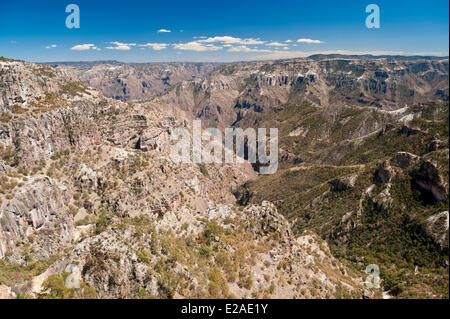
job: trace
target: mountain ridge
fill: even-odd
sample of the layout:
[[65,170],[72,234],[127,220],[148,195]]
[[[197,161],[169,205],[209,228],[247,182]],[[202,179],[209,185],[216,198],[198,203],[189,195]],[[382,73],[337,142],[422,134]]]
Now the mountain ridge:
[[[181,80],[157,95],[144,94],[143,100],[133,102],[107,98],[98,90],[90,87],[65,67],[52,68],[44,65],[13,61],[0,61],[0,160],[2,187],[0,194],[0,286],[9,297],[18,296],[79,298],[88,296],[124,298],[173,297],[355,298],[370,297],[381,298],[384,292],[395,298],[440,298],[448,296],[448,60],[396,61],[339,59],[315,61],[306,59],[272,62],[224,64],[195,79]],[[180,165],[167,160],[171,134],[176,127],[190,128],[192,119],[201,119],[206,127],[277,127],[279,131],[279,170],[273,175],[258,177],[250,164],[220,166],[216,164]],[[368,290],[362,285],[367,264],[378,264],[381,270],[382,290]],[[58,289],[66,271],[82,281],[83,288]],[[392,83],[403,83],[408,94],[392,94]],[[121,280],[109,279],[119,271]],[[96,70],[102,63],[82,71]]]
[[272,203],[266,202],[241,208],[235,205],[235,197],[229,190],[256,176],[249,163],[220,165],[216,164],[190,165],[173,163],[168,155],[171,135],[175,127],[189,127],[190,118],[186,113],[155,98],[149,102],[128,103],[106,98],[99,92],[67,76],[65,71],[22,62],[0,62],[0,83],[3,93],[0,127],[0,297],[5,298],[289,298],[362,298],[376,295],[364,288],[360,272],[352,270],[332,256],[326,243],[310,231],[295,237],[290,225]]

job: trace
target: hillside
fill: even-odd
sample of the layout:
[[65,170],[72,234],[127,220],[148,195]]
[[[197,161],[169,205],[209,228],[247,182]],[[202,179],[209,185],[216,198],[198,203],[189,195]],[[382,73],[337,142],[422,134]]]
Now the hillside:
[[[399,57],[337,56],[214,65],[204,64],[124,64],[112,61],[89,63],[67,63],[49,66],[4,59],[0,60],[0,293],[7,297],[62,298],[98,297],[103,298],[184,298],[188,297],[291,298],[448,298],[449,250],[448,222],[449,158],[448,59]],[[176,164],[168,156],[175,127],[190,129],[194,118],[201,119],[204,127],[278,128],[279,166],[275,175],[256,175],[257,164]],[[370,263],[381,267],[382,289],[368,289],[364,286],[365,270]],[[80,288],[63,288],[68,275],[82,282]],[[173,68],[170,84],[161,83],[165,67]],[[154,84],[146,90],[139,91],[144,77]],[[130,95],[112,93],[124,87],[130,88]]]
[[191,165],[173,163],[168,155],[171,134],[176,127],[191,127],[191,115],[156,98],[137,103],[127,103],[107,98],[62,70],[25,62],[2,60],[0,64],[1,110],[0,133],[0,297],[5,298],[185,298],[189,297],[242,298],[357,298],[377,296],[377,292],[365,290],[363,283],[363,273],[351,269],[332,256],[327,243],[310,230],[295,236],[289,223],[271,202],[264,201],[244,207],[237,206],[231,190],[257,177],[248,163]]
[[334,255],[361,271],[370,263],[380,265],[385,290],[393,296],[404,298],[418,297],[423,298],[448,296],[448,129],[448,59],[395,57],[314,56],[307,59],[244,63],[221,66],[203,78],[181,83],[160,98],[165,101],[193,114],[203,120],[205,126],[236,127],[275,127],[279,129],[280,169],[275,175],[262,176],[234,190],[237,200],[243,205],[269,200],[274,202],[280,211],[293,225],[293,230],[299,234],[306,230],[313,230],[330,243]]
[[231,125],[245,127],[257,124],[262,119],[267,118],[265,113],[307,101],[311,102],[313,106],[326,109],[329,116],[334,116],[334,110],[338,107],[376,108],[388,111],[397,110],[423,102],[440,101],[448,101],[448,76],[449,68],[448,59],[423,60],[409,59],[354,57],[330,57],[332,58],[314,59],[308,58],[262,62],[254,62],[222,65],[203,78],[180,83],[161,98],[165,101],[188,111],[203,119],[209,125],[218,125],[224,128]]
[[69,72],[89,86],[102,92],[105,97],[113,98],[124,102],[131,101],[142,100],[155,95],[161,94],[165,90],[183,81],[193,79],[205,75],[214,69],[219,64],[207,63],[132,63],[132,64],[113,61],[99,61],[97,62],[47,63],[52,67]]

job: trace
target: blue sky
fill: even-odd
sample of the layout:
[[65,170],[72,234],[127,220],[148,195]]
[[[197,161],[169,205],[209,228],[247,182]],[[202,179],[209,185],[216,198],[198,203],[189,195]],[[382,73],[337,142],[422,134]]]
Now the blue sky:
[[[247,1],[243,0],[209,1],[138,1],[134,0],[120,1],[88,1],[80,0],[58,1],[2,1],[0,5],[0,55],[7,57],[39,62],[56,61],[115,60],[130,62],[181,61],[231,61],[296,57],[319,52],[327,53],[332,52],[352,53],[448,55],[449,39],[449,2],[440,0],[426,1],[391,1],[369,0],[328,1],[272,0]],[[71,3],[77,4],[80,9],[80,29],[68,29],[65,24],[66,16],[65,7]],[[365,26],[366,6],[372,3],[379,5],[381,27],[369,29]],[[163,30],[171,32],[157,32]]]

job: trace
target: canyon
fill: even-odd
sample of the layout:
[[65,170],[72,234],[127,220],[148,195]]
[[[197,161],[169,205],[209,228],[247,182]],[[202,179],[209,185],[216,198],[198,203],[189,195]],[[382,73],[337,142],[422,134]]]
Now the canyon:
[[[396,298],[448,298],[448,160],[448,58],[317,55],[308,58],[223,64],[203,63],[130,64],[112,61],[35,64],[0,57],[0,296],[4,298],[381,298],[387,293]],[[201,120],[204,129],[212,127],[220,129],[278,128],[278,171],[268,175],[258,174],[259,163],[242,162],[208,163],[176,163],[170,155],[177,128],[192,132],[194,120]],[[381,289],[369,289],[364,284],[368,264],[378,264],[381,271]],[[64,285],[69,276],[80,284],[75,287]]]

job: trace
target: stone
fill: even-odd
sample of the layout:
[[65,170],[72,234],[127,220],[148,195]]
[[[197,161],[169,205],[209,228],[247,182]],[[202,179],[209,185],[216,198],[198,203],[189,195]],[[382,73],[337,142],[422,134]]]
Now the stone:
[[429,161],[425,161],[415,173],[414,175],[413,182],[416,187],[423,192],[431,194],[435,201],[443,201],[447,200],[448,196],[445,188],[442,184],[442,179],[439,174],[439,172],[435,164]]
[[398,152],[392,159],[391,157],[390,164],[393,166],[398,167],[404,169],[413,167],[420,159],[420,157],[411,153],[407,152]]
[[68,289],[76,289],[80,288],[80,285],[82,281],[82,275],[78,265],[73,264],[69,264],[65,269],[65,272],[69,274],[66,279],[65,284]]
[[345,191],[350,189],[354,187],[357,179],[358,175],[353,175],[344,177],[340,178],[333,179],[330,183],[332,192],[336,192]]
[[15,294],[11,291],[11,288],[5,285],[0,285],[0,300],[3,299],[11,299],[15,298]]
[[394,170],[391,167],[387,161],[385,162],[384,162],[380,165],[379,166],[375,173],[375,179],[383,183],[390,183],[395,174]]

